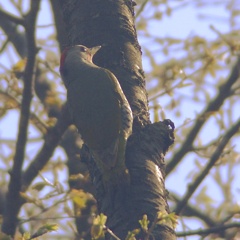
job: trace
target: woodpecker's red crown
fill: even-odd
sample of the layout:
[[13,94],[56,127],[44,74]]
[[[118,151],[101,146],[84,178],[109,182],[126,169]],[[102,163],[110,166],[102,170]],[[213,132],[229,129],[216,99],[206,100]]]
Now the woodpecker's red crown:
[[76,45],[74,46],[70,46],[65,48],[62,53],[61,55],[60,64],[60,71],[61,73],[64,67],[65,61],[68,56],[72,54],[77,55],[81,60],[86,61],[89,63],[92,63],[92,59],[93,57],[96,53],[101,47],[102,46],[97,46],[90,48],[88,48],[82,45]]

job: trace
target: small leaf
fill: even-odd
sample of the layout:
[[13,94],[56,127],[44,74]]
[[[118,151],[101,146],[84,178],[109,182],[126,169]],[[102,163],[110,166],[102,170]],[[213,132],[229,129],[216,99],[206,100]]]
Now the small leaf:
[[83,192],[85,191],[73,189],[70,193],[70,196],[75,204],[81,209],[82,209],[86,207],[86,203],[89,198],[87,194],[88,193]]
[[39,191],[40,191],[46,186],[48,185],[44,182],[39,182],[35,184],[32,186],[32,189]]
[[105,216],[105,215],[101,213],[101,214],[96,217],[93,221],[93,224],[91,228],[91,235],[93,239],[99,239],[103,238],[105,234],[104,230],[105,228],[105,224],[107,220],[107,216]]
[[158,212],[158,220],[157,224],[164,225],[166,225],[170,227],[176,228],[178,222],[177,221],[178,217],[174,212],[169,214],[166,212],[160,212],[162,211]]
[[24,59],[22,59],[19,61],[12,67],[12,71],[15,72],[23,72],[25,68],[27,60],[25,57]]
[[135,236],[139,234],[141,230],[139,229],[134,229],[133,231],[129,231],[126,238],[124,239],[127,240],[136,240]]
[[31,239],[31,234],[29,232],[25,232],[23,235],[23,240],[27,240]]
[[43,235],[49,232],[53,231],[57,231],[59,228],[57,224],[45,224],[45,225],[39,228],[36,233],[33,234],[30,239],[32,239]]
[[57,231],[59,228],[60,227],[56,224],[46,224],[45,226],[48,230],[49,232],[53,231]]
[[168,213],[169,220],[172,222],[173,228],[177,228],[176,227],[178,223],[178,216],[173,212],[169,214]]
[[139,222],[141,226],[141,227],[143,230],[143,231],[147,232],[148,230],[148,226],[150,221],[148,219],[146,214],[144,214],[142,220],[139,220]]
[[80,180],[84,179],[84,175],[83,175],[79,173],[80,174],[73,174],[69,176],[69,180],[76,181],[76,180]]
[[169,7],[167,7],[166,12],[167,15],[170,16],[172,12],[172,9]]
[[98,224],[105,225],[107,220],[107,216],[101,213],[101,214],[96,217],[93,222],[93,224]]
[[178,88],[182,88],[194,85],[191,83],[181,83],[176,87]]

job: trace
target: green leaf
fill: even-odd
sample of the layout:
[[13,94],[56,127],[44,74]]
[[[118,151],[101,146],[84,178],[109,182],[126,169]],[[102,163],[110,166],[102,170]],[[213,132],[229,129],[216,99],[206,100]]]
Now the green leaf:
[[107,220],[107,216],[105,216],[105,215],[101,213],[100,215],[96,216],[97,217],[93,220],[93,224],[91,228],[91,233],[92,239],[100,239],[104,238],[105,234],[105,231],[104,231],[106,227],[105,225]]
[[45,225],[41,227],[32,235],[30,239],[36,238],[45,234],[49,232],[56,231],[59,229],[58,225],[56,224],[45,224]]
[[148,230],[148,226],[150,221],[148,219],[146,214],[144,214],[142,220],[139,220],[139,222],[143,231],[147,232]]

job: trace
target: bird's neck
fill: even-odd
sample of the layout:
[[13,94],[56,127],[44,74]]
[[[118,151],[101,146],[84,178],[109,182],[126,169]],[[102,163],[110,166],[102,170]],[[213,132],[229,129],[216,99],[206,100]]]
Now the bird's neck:
[[96,66],[92,61],[91,59],[87,59],[79,56],[81,55],[77,52],[71,52],[67,57],[66,62],[67,60],[67,63],[69,58],[71,61],[68,61],[71,62],[71,64],[75,65],[79,68],[80,67],[87,68],[93,66],[93,67]]
[[93,69],[99,68],[98,66],[93,63],[88,61],[88,60],[79,57],[79,54],[73,53],[72,52],[70,56],[68,55],[65,61],[64,67],[61,70],[61,75],[66,87],[68,88],[72,81],[76,81],[81,77],[85,75],[83,74],[88,74],[88,73],[93,71]]

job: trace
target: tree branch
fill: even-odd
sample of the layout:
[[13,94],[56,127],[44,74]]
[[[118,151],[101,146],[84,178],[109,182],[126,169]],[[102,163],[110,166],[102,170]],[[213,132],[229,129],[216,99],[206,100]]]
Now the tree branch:
[[21,191],[26,191],[26,190],[29,186],[38,173],[45,165],[49,160],[52,155],[54,150],[60,141],[63,134],[71,123],[71,122],[68,110],[66,104],[62,109],[61,115],[60,115],[59,119],[54,127],[48,130],[47,134],[45,136],[45,142],[42,148],[26,170],[23,174],[22,179],[22,187]]
[[217,161],[221,155],[224,148],[234,134],[235,134],[239,131],[240,125],[240,118],[239,121],[234,125],[226,132],[218,146],[210,159],[209,163],[208,164],[198,177],[196,179],[193,183],[188,186],[188,190],[184,197],[183,198],[177,205],[174,211],[177,214],[179,214],[185,206],[192,195],[197,188],[204,179],[214,165]]
[[166,170],[166,175],[168,175],[177,165],[181,160],[186,153],[187,153],[193,148],[192,145],[198,133],[211,114],[210,113],[218,110],[221,106],[225,100],[231,93],[231,88],[234,83],[238,80],[239,76],[240,63],[240,59],[239,57],[228,79],[223,85],[219,87],[219,92],[215,99],[211,101],[204,111],[202,112],[196,121],[195,125],[193,127],[189,133],[185,138],[185,140],[182,145],[167,165]]
[[24,159],[25,149],[27,138],[27,133],[29,121],[30,113],[30,106],[32,98],[32,85],[34,69],[36,52],[35,39],[35,28],[37,13],[39,8],[40,0],[36,0],[31,2],[31,9],[27,16],[26,22],[29,23],[25,26],[27,35],[29,52],[28,53],[28,59],[24,73],[24,86],[22,99],[22,103],[20,113],[19,130],[17,139],[16,148],[9,186],[8,192],[6,198],[6,204],[4,214],[2,228],[3,232],[13,236],[15,232],[17,224],[17,217],[19,210],[18,206],[21,200],[19,193],[21,189],[21,175],[22,167]]
[[[200,219],[205,222],[208,226],[212,227],[217,225],[217,222],[210,218],[209,214],[204,213],[203,211],[198,209],[194,207],[188,203],[187,203],[181,213],[181,216],[194,217],[196,217]],[[171,192],[170,197],[175,199],[173,200],[180,203],[180,199],[176,194],[172,194]]]
[[[40,132],[44,134],[45,133],[47,132],[47,126],[35,113],[31,112],[30,113],[30,119],[32,122]],[[7,99],[11,100],[16,106],[16,108],[20,108],[21,104],[21,102],[19,100],[9,93],[4,91],[0,90],[0,95],[4,95]]]
[[[38,173],[45,165],[49,160],[53,153],[61,138],[61,137],[69,125],[70,124],[70,120],[67,107],[65,105],[62,110],[61,116],[56,124],[53,128],[48,131],[45,137],[46,139],[44,144],[42,148],[30,165],[27,169],[22,175],[21,188],[18,192],[21,191],[26,191],[26,190],[29,186]],[[21,207],[24,202],[24,200],[18,197],[18,198],[11,200],[15,203],[14,209],[17,214]],[[3,231],[6,232],[6,230],[4,231],[8,226],[7,225],[3,225]],[[17,225],[17,220],[15,217],[16,223]],[[8,205],[7,203],[5,209]],[[5,217],[4,220],[5,222]]]
[[25,23],[24,19],[20,18],[17,17],[11,14],[4,11],[0,8],[0,17],[2,17],[18,25],[20,25],[24,26],[25,24]]
[[14,46],[19,55],[23,58],[27,56],[27,51],[26,37],[26,33],[24,32],[20,32],[17,27],[17,24],[14,23],[4,18],[0,13],[0,25],[3,30],[6,34],[8,38],[8,39]]
[[217,233],[224,230],[231,228],[238,228],[239,230],[240,224],[239,222],[234,222],[225,225],[221,225],[214,227],[206,229],[202,229],[196,230],[185,232],[179,232],[175,234],[179,237],[183,237],[195,235],[206,235],[214,233]]

